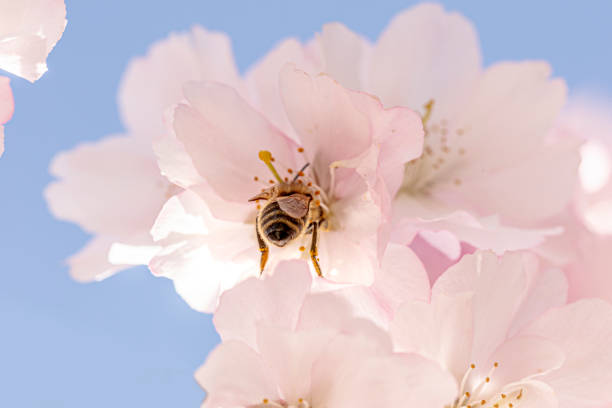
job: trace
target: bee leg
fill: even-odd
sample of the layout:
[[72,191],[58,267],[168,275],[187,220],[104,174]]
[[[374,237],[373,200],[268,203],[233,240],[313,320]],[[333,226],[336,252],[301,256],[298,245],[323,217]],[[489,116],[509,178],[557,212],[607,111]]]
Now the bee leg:
[[320,266],[318,260],[318,250],[317,246],[318,232],[318,224],[319,223],[315,222],[311,224],[312,226],[312,238],[311,243],[310,254],[311,260],[316,271],[319,277],[323,277]]
[[256,222],[256,231],[259,248],[261,253],[260,264],[260,276],[263,272],[268,259],[269,249],[266,243],[261,236],[258,227],[257,229],[258,221],[257,219]]

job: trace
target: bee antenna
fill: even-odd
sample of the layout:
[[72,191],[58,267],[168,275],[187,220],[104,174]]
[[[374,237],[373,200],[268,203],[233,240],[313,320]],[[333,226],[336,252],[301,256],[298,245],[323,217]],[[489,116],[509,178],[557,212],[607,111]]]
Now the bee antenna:
[[303,171],[310,165],[310,163],[306,163],[296,174],[293,180],[292,179],[292,183],[297,181],[297,180],[302,173],[303,175]]

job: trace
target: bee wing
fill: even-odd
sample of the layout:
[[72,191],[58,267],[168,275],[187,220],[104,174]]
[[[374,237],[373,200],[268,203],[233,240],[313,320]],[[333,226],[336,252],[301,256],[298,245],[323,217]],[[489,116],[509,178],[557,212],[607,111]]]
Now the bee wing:
[[296,193],[291,195],[279,197],[277,201],[279,205],[280,209],[289,215],[295,218],[300,218],[304,217],[308,213],[309,203],[311,198],[303,194]]

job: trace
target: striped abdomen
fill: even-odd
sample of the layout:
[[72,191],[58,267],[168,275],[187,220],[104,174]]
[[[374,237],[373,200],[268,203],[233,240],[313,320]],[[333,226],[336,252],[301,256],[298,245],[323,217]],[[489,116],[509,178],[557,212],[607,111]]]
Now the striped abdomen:
[[302,218],[294,218],[284,212],[276,201],[272,201],[263,208],[259,216],[258,221],[260,232],[266,239],[276,246],[283,247],[290,241],[298,237],[304,228],[306,221],[307,215]]

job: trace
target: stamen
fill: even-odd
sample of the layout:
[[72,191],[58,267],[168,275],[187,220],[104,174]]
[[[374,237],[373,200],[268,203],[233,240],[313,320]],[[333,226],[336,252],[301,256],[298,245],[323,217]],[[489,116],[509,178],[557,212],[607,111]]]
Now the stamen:
[[495,369],[500,365],[495,363],[488,373],[485,379],[485,381],[481,382],[473,391],[474,395],[479,395],[480,393],[489,382]]
[[305,247],[304,246],[300,246],[299,249],[300,251],[304,251],[305,249]]
[[254,178],[254,181],[258,181],[259,179],[256,175]]
[[304,152],[304,148],[300,147],[296,150],[300,153],[303,153]]
[[[274,159],[269,151],[268,151],[263,150],[259,152],[259,159],[263,161],[270,170],[279,183],[283,183],[283,182],[280,176],[272,164],[274,160]],[[271,183],[274,184],[273,180]]]
[[471,364],[470,366],[464,375],[461,381],[459,389],[459,395],[461,395],[461,398],[459,400],[457,405],[459,406],[464,405],[462,404],[468,400],[469,400],[470,395],[469,391],[464,393],[465,388],[471,372],[475,369],[475,364]]
[[422,122],[424,127],[425,127],[432,113],[433,108],[434,104],[434,99],[430,99],[424,106],[425,110],[425,112],[422,117]]

